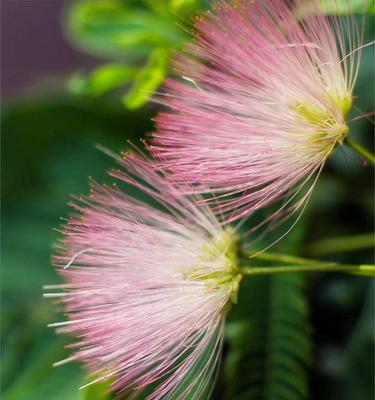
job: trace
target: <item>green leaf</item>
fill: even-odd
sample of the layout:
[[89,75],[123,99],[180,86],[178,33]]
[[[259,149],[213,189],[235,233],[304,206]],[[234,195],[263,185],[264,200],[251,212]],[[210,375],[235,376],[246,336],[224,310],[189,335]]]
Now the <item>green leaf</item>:
[[237,314],[234,321],[229,324],[227,333],[229,348],[229,354],[225,363],[225,376],[227,383],[227,396],[231,399],[244,399],[248,400],[257,399],[272,400],[276,399],[291,400],[300,400],[308,397],[308,391],[306,373],[306,367],[310,362],[311,355],[310,336],[310,331],[307,314],[307,306],[303,293],[302,277],[294,274],[286,276],[256,277],[246,280],[240,291],[239,298],[239,304],[243,303],[247,306],[233,311]]
[[170,4],[170,8],[172,12],[180,14],[189,15],[193,14],[195,12],[201,8],[202,8],[203,4],[202,5],[202,0],[169,0]]
[[177,26],[172,18],[162,18],[152,10],[142,7],[140,1],[129,2],[117,0],[85,0],[75,2],[68,12],[68,32],[73,41],[84,50],[96,55],[113,57],[125,60],[129,62],[140,56],[146,57],[156,47],[173,48],[182,44],[187,35]]
[[[373,14],[375,10],[374,0],[318,0],[319,9],[325,14],[332,15],[343,15],[355,13],[364,13]],[[297,14],[303,16],[314,11],[316,7],[312,4],[305,3],[298,7]]]
[[163,17],[171,18],[171,14],[169,8],[169,1],[171,0],[157,0],[159,1],[151,0],[145,0],[145,2],[150,9],[157,14]]
[[123,65],[115,64],[107,64],[109,65],[104,65],[94,70],[91,75],[90,82],[90,92],[95,95],[101,94],[105,92],[121,85],[130,80],[134,75],[135,69]]
[[[84,50],[95,55],[120,61],[97,68],[88,76],[80,74],[74,75],[67,84],[72,93],[81,94],[100,95],[120,86],[129,81],[134,80],[133,85],[128,94],[124,97],[123,101],[127,108],[134,109],[143,105],[149,97],[151,91],[155,91],[166,76],[169,58],[172,51],[182,48],[188,37],[186,33],[177,23],[176,14],[181,15],[185,18],[197,9],[201,1],[192,0],[178,1],[162,0],[154,1],[150,0],[138,1],[108,0],[82,0],[74,2],[68,11],[67,16],[68,33],[74,43]],[[148,63],[143,67],[139,67],[143,63]]]
[[156,49],[151,55],[149,61],[145,67],[138,72],[133,85],[129,92],[125,96],[123,100],[126,107],[130,109],[134,109],[142,106],[159,86],[164,79],[167,73],[168,63],[168,52],[163,49]]
[[[245,277],[240,288],[238,302],[229,315],[228,327],[226,331],[228,347],[227,356],[224,360],[224,378],[226,385],[226,398],[233,400],[302,400],[308,398],[307,367],[311,362],[311,330],[308,315],[308,306],[305,297],[305,278],[303,274],[293,273],[282,275]],[[306,213],[299,225],[282,241],[282,245],[276,246],[276,251],[284,251],[296,253],[307,225],[306,222],[308,215]]]
[[84,95],[88,94],[94,96],[98,96],[123,85],[134,77],[136,69],[134,68],[119,64],[106,64],[97,68],[87,76],[81,74],[75,75],[68,81],[68,86],[71,92],[75,94]]

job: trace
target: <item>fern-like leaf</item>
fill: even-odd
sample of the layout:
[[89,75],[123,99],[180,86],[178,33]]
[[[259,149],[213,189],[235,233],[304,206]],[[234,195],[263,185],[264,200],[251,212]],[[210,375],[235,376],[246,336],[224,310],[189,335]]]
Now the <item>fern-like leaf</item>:
[[228,345],[228,355],[225,361],[224,372],[227,383],[227,398],[239,400],[299,400],[306,399],[308,395],[306,368],[310,361],[311,348],[307,306],[304,296],[303,276],[299,274],[291,274],[282,276],[277,275],[273,276],[255,277],[246,281],[242,287],[239,298],[240,307],[235,308],[232,313],[233,318],[229,321],[227,333]]

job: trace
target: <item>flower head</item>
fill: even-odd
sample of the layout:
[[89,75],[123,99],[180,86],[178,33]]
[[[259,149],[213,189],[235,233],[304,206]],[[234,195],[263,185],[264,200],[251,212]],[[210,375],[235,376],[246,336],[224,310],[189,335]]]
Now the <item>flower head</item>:
[[[185,185],[185,193],[192,189],[215,194],[214,202],[219,201],[218,211],[231,214],[233,220],[278,200],[295,198],[295,204],[287,209],[292,212],[307,199],[312,190],[300,190],[309,187],[336,145],[343,142],[348,132],[346,118],[352,103],[352,93],[358,70],[359,58],[355,48],[362,39],[352,16],[342,19],[328,18],[320,13],[316,2],[273,0],[235,0],[217,2],[213,10],[197,19],[195,41],[175,63],[178,74],[186,81],[169,80],[166,84],[166,93],[162,100],[171,108],[157,117],[157,131],[151,148],[159,163],[159,168],[173,172],[174,180]],[[310,14],[301,19],[298,14],[308,2]],[[349,40],[349,50],[345,49],[346,34]],[[294,196],[300,191],[304,196]]]
[[220,355],[225,315],[231,303],[235,301],[240,279],[237,263],[238,242],[232,230],[221,228],[207,207],[195,205],[193,201],[182,195],[143,158],[134,155],[122,163],[127,172],[116,171],[112,174],[121,181],[132,185],[133,189],[153,199],[154,206],[126,194],[117,187],[101,186],[93,182],[91,195],[73,206],[77,212],[66,224],[59,254],[53,259],[66,283],[57,287],[60,291],[49,296],[61,296],[69,321],[55,324],[61,332],[72,334],[78,338],[72,359],[83,361],[95,381],[110,379],[114,390],[128,398],[147,391],[147,399],[185,399],[188,393],[193,399],[209,393]]

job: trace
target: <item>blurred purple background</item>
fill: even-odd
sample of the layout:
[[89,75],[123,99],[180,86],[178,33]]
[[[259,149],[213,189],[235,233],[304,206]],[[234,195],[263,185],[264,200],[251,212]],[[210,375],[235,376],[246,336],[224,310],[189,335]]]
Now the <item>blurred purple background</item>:
[[69,4],[69,0],[1,0],[1,81],[2,95],[5,100],[22,94],[37,83],[45,81],[57,75],[67,75],[74,70],[87,68],[97,63],[95,58],[85,55],[74,49],[64,35],[62,22],[65,8]]

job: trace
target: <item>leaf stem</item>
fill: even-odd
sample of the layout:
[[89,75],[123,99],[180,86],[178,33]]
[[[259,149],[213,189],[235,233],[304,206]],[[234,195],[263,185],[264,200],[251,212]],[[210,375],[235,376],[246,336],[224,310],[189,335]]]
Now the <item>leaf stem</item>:
[[367,150],[360,145],[360,144],[353,140],[346,137],[344,143],[347,145],[369,162],[370,164],[375,165],[375,156]]
[[375,276],[375,265],[347,265],[335,263],[317,263],[317,264],[289,266],[280,265],[282,266],[261,267],[257,266],[251,267],[242,267],[240,270],[243,275],[268,275],[278,273],[310,272],[337,272],[352,273],[369,276]]
[[[241,273],[245,275],[261,274],[285,273],[290,272],[330,272],[334,271],[359,274],[370,276],[375,276],[375,265],[348,265],[332,262],[323,261],[312,259],[304,258],[286,254],[267,252],[265,252],[255,255],[254,259],[285,264],[295,264],[293,265],[254,266],[241,268]],[[252,253],[248,253],[247,256],[252,257]]]
[[354,235],[350,236],[333,238],[321,240],[314,242],[310,244],[305,248],[308,253],[319,255],[323,254],[327,254],[357,250],[369,248],[373,247],[375,243],[375,237],[374,233],[366,233],[364,234]]
[[[268,252],[264,252],[256,255],[254,258],[255,259],[274,262],[278,262],[290,264],[299,264],[303,265],[308,264],[327,264],[327,262],[318,260],[304,258],[286,254]],[[252,253],[248,253],[247,255],[251,258],[252,258]]]

